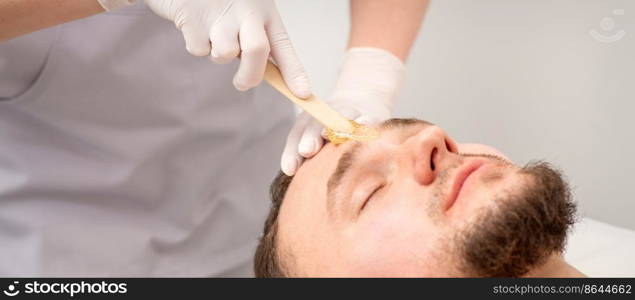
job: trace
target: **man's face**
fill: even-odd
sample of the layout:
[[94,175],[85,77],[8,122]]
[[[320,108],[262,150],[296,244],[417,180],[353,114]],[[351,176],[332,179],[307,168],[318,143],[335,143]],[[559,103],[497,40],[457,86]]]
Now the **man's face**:
[[501,219],[501,212],[492,216],[492,211],[505,209],[505,203],[518,198],[537,180],[507,160],[498,150],[482,145],[459,145],[439,128],[423,121],[403,120],[392,120],[381,126],[381,138],[368,142],[349,142],[339,145],[328,144],[314,157],[304,162],[289,186],[278,216],[278,248],[288,270],[297,276],[456,276],[466,274],[466,256],[483,254],[467,253],[465,246],[474,241],[474,229],[489,218]]

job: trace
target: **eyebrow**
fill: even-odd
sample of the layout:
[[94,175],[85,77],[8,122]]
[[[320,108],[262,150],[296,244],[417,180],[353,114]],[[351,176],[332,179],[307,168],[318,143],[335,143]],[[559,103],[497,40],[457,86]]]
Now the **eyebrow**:
[[329,215],[334,215],[335,205],[336,207],[335,198],[333,195],[335,191],[341,184],[342,180],[351,168],[357,155],[363,144],[360,142],[356,142],[351,148],[341,155],[338,161],[337,166],[335,170],[330,177],[327,183],[327,211]]

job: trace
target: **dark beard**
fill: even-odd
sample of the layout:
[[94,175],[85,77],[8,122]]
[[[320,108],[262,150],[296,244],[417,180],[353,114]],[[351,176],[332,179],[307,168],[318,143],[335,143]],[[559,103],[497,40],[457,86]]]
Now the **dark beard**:
[[563,252],[567,234],[574,221],[576,208],[571,199],[571,194],[567,184],[559,172],[545,163],[534,163],[523,168],[520,172],[529,175],[530,183],[520,192],[500,201],[498,206],[479,216],[473,226],[457,236],[458,240],[453,245],[459,245],[457,250],[460,255],[462,273],[471,277],[518,277],[543,264],[552,254]]

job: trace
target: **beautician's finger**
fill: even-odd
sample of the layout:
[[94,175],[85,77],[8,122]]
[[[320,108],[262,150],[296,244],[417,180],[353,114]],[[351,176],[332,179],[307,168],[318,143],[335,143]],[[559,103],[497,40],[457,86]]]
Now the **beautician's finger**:
[[240,54],[240,47],[238,39],[239,33],[239,28],[234,28],[235,24],[226,24],[222,23],[214,26],[210,32],[210,38],[212,45],[210,58],[213,62],[221,64],[229,63]]
[[245,22],[240,29],[239,38],[241,50],[241,60],[239,68],[233,80],[234,86],[241,91],[247,90],[256,86],[262,81],[270,50],[269,42],[265,30],[260,23]]
[[309,80],[304,68],[296,54],[285,27],[278,13],[274,11],[274,15],[268,25],[267,31],[271,48],[271,55],[279,68],[284,79],[287,85],[295,96],[305,99],[311,96],[311,89]]
[[281,169],[285,174],[289,176],[293,176],[298,168],[301,164],[303,159],[298,152],[298,145],[301,137],[309,121],[308,115],[306,113],[302,113],[297,119],[296,122],[291,130],[288,135],[281,159]]
[[281,159],[281,170],[288,176],[293,176],[303,161],[303,157],[298,154],[297,147],[297,142],[292,142],[288,141],[283,152]]
[[306,158],[310,158],[320,151],[323,145],[323,139],[321,136],[321,132],[323,128],[323,125],[313,119],[308,125],[303,134],[299,142],[298,151],[300,155]]
[[195,56],[206,56],[210,54],[210,42],[208,33],[202,28],[204,27],[197,23],[186,23],[179,29],[181,29],[185,42],[187,51],[191,54]]

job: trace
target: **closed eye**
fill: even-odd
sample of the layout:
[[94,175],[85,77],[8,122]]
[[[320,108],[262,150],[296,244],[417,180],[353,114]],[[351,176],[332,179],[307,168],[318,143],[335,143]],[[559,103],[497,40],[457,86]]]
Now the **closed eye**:
[[375,194],[385,186],[383,185],[378,185],[377,187],[373,189],[371,193],[367,196],[362,205],[360,209],[360,211],[363,211],[366,206],[372,199]]

